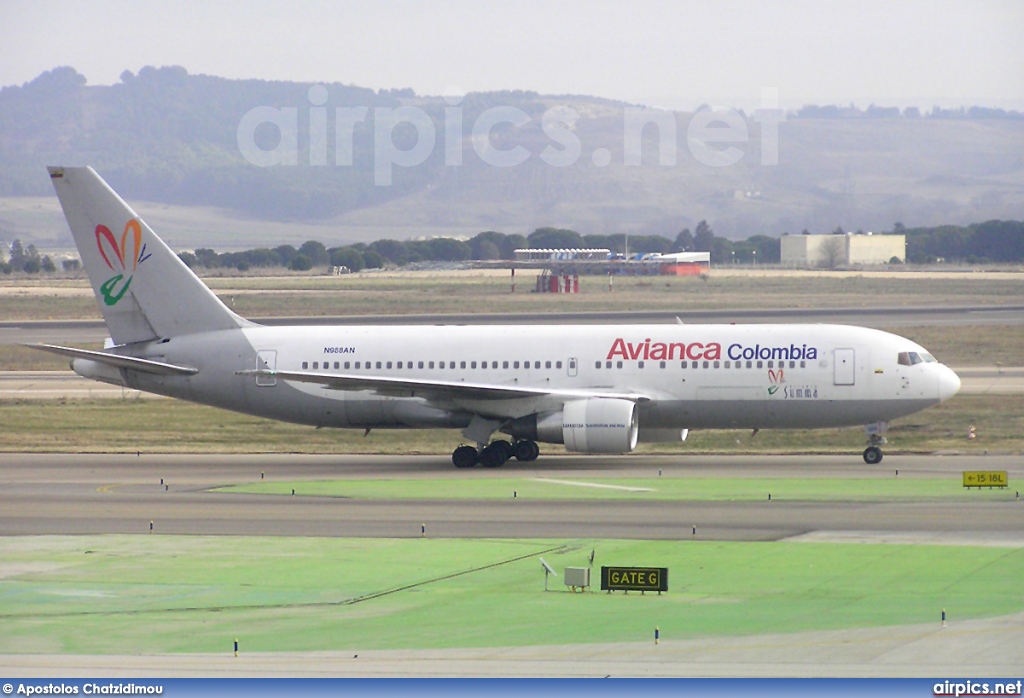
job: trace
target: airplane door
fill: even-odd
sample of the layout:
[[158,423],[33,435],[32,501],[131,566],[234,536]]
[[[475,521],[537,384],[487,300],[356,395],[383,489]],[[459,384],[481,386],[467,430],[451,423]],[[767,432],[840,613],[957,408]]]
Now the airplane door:
[[[276,350],[261,350],[257,352],[257,370],[276,370]],[[256,375],[256,385],[260,387],[272,387],[276,385],[276,376]]]
[[576,377],[578,374],[578,362],[576,358],[570,357],[567,362],[567,372],[570,377]]
[[838,386],[841,385],[855,385],[855,351],[851,348],[834,349],[834,384]]

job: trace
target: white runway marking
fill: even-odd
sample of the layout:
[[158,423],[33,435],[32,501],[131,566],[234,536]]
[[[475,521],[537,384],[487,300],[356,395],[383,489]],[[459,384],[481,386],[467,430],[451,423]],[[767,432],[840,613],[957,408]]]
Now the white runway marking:
[[634,487],[614,485],[598,483],[592,483],[544,478],[533,478],[534,481],[573,486],[597,488],[618,490],[634,492],[648,492],[655,491],[651,488]]

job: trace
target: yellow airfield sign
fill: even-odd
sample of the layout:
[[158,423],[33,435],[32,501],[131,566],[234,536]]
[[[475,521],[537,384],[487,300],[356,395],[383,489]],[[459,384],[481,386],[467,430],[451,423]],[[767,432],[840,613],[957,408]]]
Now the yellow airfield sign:
[[1008,477],[1006,471],[963,471],[963,487],[1008,487]]

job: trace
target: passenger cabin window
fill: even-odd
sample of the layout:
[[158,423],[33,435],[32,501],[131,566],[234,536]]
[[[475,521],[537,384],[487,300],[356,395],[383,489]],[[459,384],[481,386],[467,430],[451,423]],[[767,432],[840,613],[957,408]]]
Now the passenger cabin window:
[[306,361],[302,362],[302,368],[304,369],[308,369],[308,362],[304,362]]

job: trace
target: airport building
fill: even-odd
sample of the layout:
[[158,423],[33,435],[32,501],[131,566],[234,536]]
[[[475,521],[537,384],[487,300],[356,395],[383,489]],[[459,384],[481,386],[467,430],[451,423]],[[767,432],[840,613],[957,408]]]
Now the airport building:
[[843,235],[785,235],[781,237],[781,262],[783,266],[832,268],[841,266],[887,264],[894,258],[903,263],[906,257],[906,240],[904,235],[892,235],[856,234],[848,233]]
[[614,254],[607,248],[593,249],[515,249],[515,266],[522,268],[542,268],[556,274],[619,274],[699,276],[710,271],[710,252],[687,252],[664,254],[655,253],[641,254],[628,258],[620,254]]

